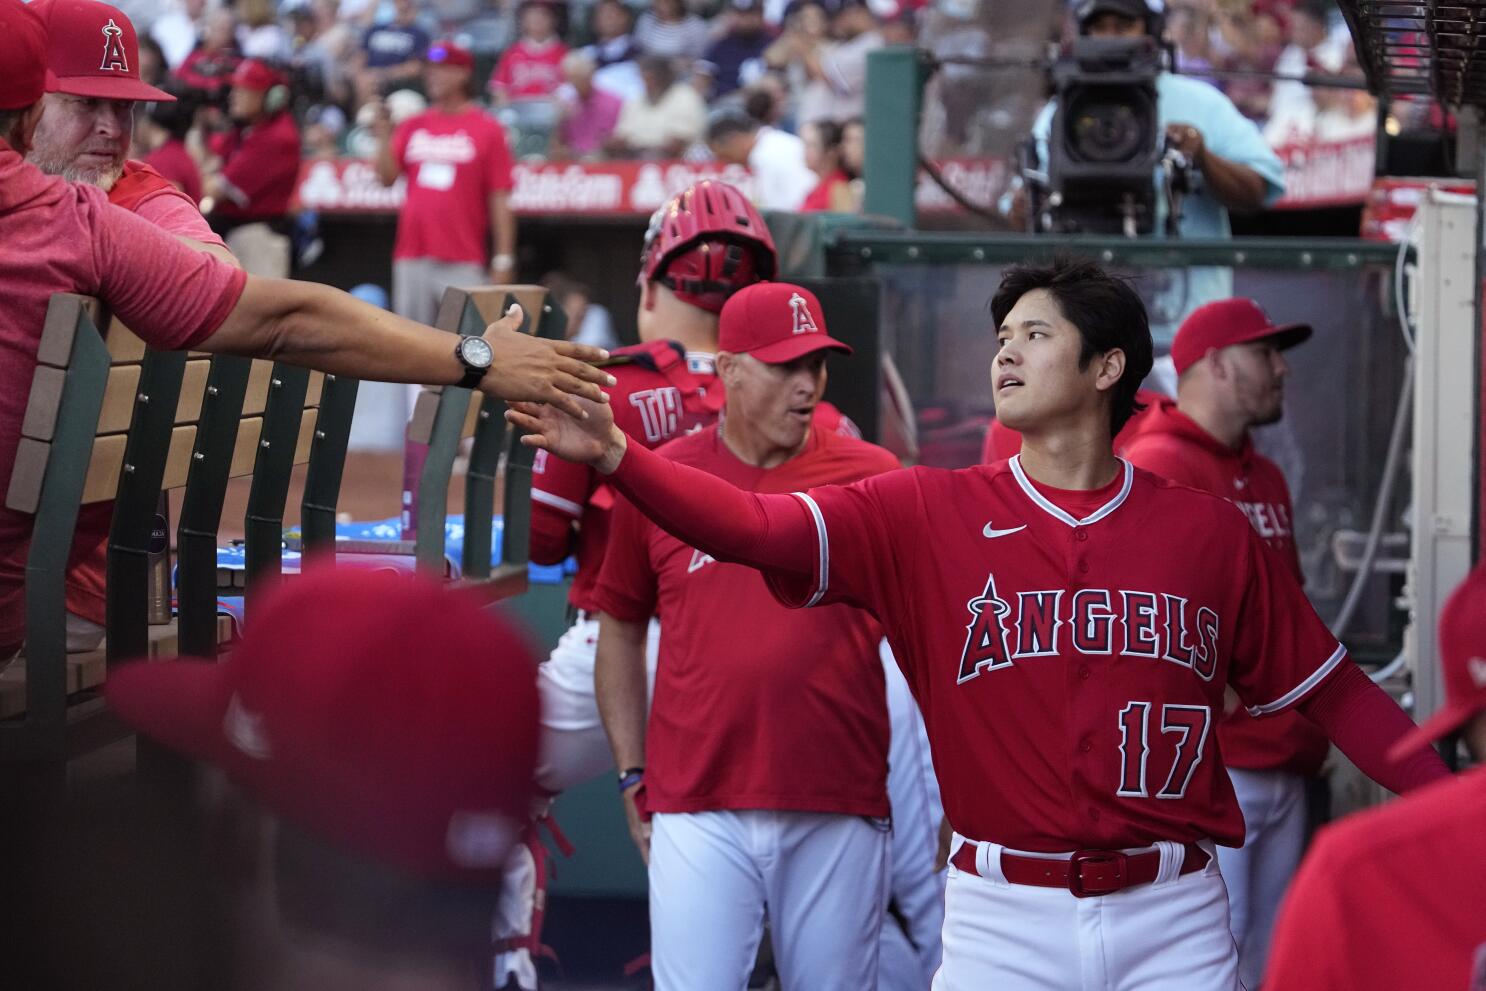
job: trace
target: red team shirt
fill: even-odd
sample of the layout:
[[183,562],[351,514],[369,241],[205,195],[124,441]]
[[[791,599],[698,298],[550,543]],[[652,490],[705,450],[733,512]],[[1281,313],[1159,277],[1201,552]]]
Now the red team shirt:
[[390,142],[393,157],[407,177],[406,201],[399,217],[394,259],[430,258],[446,262],[486,265],[490,232],[489,200],[492,193],[513,189],[512,161],[505,131],[497,121],[472,104],[455,114],[433,109],[402,122]]
[[1478,991],[1486,986],[1486,861],[1481,851],[1482,828],[1486,821],[1486,768],[1478,768],[1387,805],[1356,814],[1322,830],[1295,877],[1276,923],[1274,944],[1264,985],[1266,991]]
[[[0,141],[0,269],[6,274],[6,305],[0,308],[0,486],[7,488],[36,361],[39,333],[52,292],[75,292],[109,296],[117,315],[154,347],[170,350],[194,347],[218,328],[240,297],[246,276],[240,271],[165,237],[144,220],[109,206],[102,190],[45,176]],[[18,645],[24,634],[24,565],[33,517],[0,507],[0,647]]]
[[561,41],[554,38],[543,44],[538,44],[522,39],[511,45],[502,56],[491,78],[490,90],[497,95],[509,99],[539,98],[549,96],[566,81],[560,64],[569,51]]
[[[964,836],[1037,852],[1145,846],[1160,840],[1242,843],[1245,827],[1214,738],[1228,683],[1256,716],[1290,709],[1346,659],[1345,651],[1304,602],[1291,568],[1266,549],[1247,519],[1229,503],[1125,465],[1113,485],[1098,493],[1043,493],[1013,460],[955,471],[916,468],[798,495],[817,533],[812,577],[770,579],[777,596],[790,605],[846,602],[864,606],[880,619],[924,715],[949,819]],[[1057,505],[1061,496],[1080,517]]]
[[[803,611],[782,609],[757,571],[744,565],[718,562],[666,533],[623,500],[617,508],[595,600],[600,611],[631,622],[664,617],[654,696],[647,732],[646,804],[651,812],[689,812],[724,809],[770,809],[873,816],[887,816],[886,773],[888,731],[877,623],[864,611],[842,605]],[[815,484],[852,481],[898,467],[895,457],[879,447],[833,433],[817,422],[803,454],[776,468],[764,470],[741,462],[725,447],[716,425],[666,444],[658,453],[751,491],[780,493]]]
[[[652,449],[680,435],[697,431],[715,422],[725,402],[724,387],[716,375],[714,354],[686,352],[674,341],[656,341],[613,351],[618,362],[606,368],[616,379],[616,385],[606,388],[615,422],[628,437]],[[615,495],[590,465],[569,463],[539,450],[534,458],[530,558],[540,564],[556,564],[575,553],[579,567],[568,596],[573,607],[589,612],[600,612],[592,593],[602,567]],[[815,424],[848,437],[860,437],[853,422],[826,402],[816,407]],[[573,522],[581,524],[574,539]]]
[[266,220],[284,216],[288,211],[298,180],[301,144],[299,130],[291,113],[284,111],[252,126],[227,132],[212,139],[212,151],[225,160],[220,174],[231,185],[246,196],[249,202],[243,206],[227,198],[220,199],[214,209],[214,216],[245,221]]
[[[1243,446],[1236,451],[1215,438],[1178,409],[1174,400],[1161,398],[1143,415],[1139,430],[1122,451],[1135,465],[1171,480],[1228,499],[1244,513],[1264,542],[1291,566],[1297,579],[1303,582],[1294,536],[1290,493],[1279,467],[1256,451],[1251,439],[1246,437]],[[1260,722],[1240,708],[1220,723],[1219,736],[1225,765],[1243,769],[1284,770],[1308,776],[1318,773],[1331,747],[1324,731],[1298,713],[1290,712]]]

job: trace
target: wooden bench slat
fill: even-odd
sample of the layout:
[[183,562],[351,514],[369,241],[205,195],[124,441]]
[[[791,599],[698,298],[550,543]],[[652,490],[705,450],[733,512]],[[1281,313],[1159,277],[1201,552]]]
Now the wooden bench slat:
[[243,416],[259,415],[264,412],[272,378],[273,362],[259,359],[252,360],[242,411]]
[[294,458],[294,465],[300,465],[308,463],[317,424],[319,411],[315,409],[306,409],[301,420]]
[[21,436],[49,442],[54,435],[66,373],[64,369],[38,364],[34,373],[21,428]]
[[51,447],[49,443],[22,436],[19,441],[6,498],[6,508],[26,513],[35,513],[39,504],[43,481]]
[[306,408],[316,407],[320,405],[324,387],[325,373],[315,370],[311,370],[309,376],[304,404]]
[[175,420],[177,424],[196,423],[200,418],[205,389],[211,366],[210,358],[191,358],[185,365]]
[[[96,439],[84,486],[82,503],[89,504],[113,499],[118,491],[119,476],[123,470],[128,434],[115,434]],[[167,459],[167,474],[172,465],[180,466],[179,480],[176,485],[184,485],[184,471],[190,460],[190,453],[195,441],[196,429],[195,425],[181,425],[173,429]]]
[[104,340],[113,364],[139,362],[143,360],[146,350],[145,342],[116,319],[112,319],[104,332]]
[[115,364],[110,369],[104,392],[97,433],[101,435],[128,432],[140,384],[142,365],[125,365]]

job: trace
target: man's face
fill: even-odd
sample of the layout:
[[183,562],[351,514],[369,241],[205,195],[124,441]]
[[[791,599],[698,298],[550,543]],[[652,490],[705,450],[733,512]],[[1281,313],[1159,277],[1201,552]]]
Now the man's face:
[[1115,38],[1143,38],[1146,34],[1145,24],[1142,20],[1111,12],[1104,12],[1094,16],[1085,26],[1084,34],[1092,37]]
[[1241,413],[1250,426],[1268,425],[1280,420],[1283,414],[1284,380],[1288,373],[1288,365],[1273,340],[1262,340],[1223,348],[1213,359],[1222,363],[1225,374],[1224,381],[1230,391],[1230,397],[1236,411]]
[[1054,297],[1046,290],[1036,289],[1022,295],[997,331],[999,350],[991,366],[992,388],[997,419],[1009,428],[1023,432],[1039,431],[1081,419],[1100,404],[1096,381],[1101,363],[1095,358],[1085,369],[1078,368],[1083,339],[1077,327],[1064,317]]
[[861,175],[864,169],[865,149],[865,134],[864,125],[860,123],[850,123],[844,128],[842,137],[841,154],[843,163],[856,175]]
[[542,4],[530,4],[522,10],[520,21],[521,32],[526,37],[536,41],[545,41],[555,35],[556,19],[551,9]]
[[1318,21],[1307,13],[1297,11],[1292,15],[1290,35],[1291,41],[1303,49],[1309,50],[1324,42],[1327,36],[1327,26],[1324,21]]
[[815,409],[823,394],[826,383],[825,351],[817,351],[785,364],[767,364],[746,354],[728,356],[724,376],[727,392],[727,416],[742,418],[750,431],[764,438],[773,447],[785,450],[797,450],[806,440]]
[[744,133],[733,133],[709,142],[709,147],[717,159],[727,164],[744,165],[748,163],[750,136]]
[[437,103],[467,93],[470,69],[460,66],[427,63],[424,70],[424,80],[426,93],[430,102]]
[[44,97],[44,107],[28,159],[43,171],[72,181],[89,183],[105,190],[111,189],[121,174],[132,138],[134,101],[105,99],[52,93]]
[[594,30],[600,40],[607,40],[621,36],[627,32],[629,27],[628,15],[621,3],[601,2],[596,7],[594,13]]
[[263,113],[266,92],[238,86],[230,88],[228,109],[229,115],[234,121],[245,123],[254,121]]
[[394,6],[395,18],[398,24],[411,24],[416,20],[418,9],[417,4],[411,0],[395,0]]

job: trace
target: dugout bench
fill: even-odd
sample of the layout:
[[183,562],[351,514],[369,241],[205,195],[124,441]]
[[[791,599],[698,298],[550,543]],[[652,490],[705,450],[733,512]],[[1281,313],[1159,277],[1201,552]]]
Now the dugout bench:
[[[484,588],[494,601],[526,590],[531,449],[521,445],[501,414],[502,404],[456,387],[426,389],[409,433],[430,448],[419,480],[419,537],[409,543],[336,541],[336,509],[358,382],[282,364],[221,355],[153,351],[89,298],[57,293],[49,305],[6,506],[35,516],[26,572],[26,646],[22,656],[0,675],[0,766],[57,765],[125,736],[98,693],[112,663],[175,653],[212,658],[235,634],[235,623],[219,612],[219,600],[240,595],[248,616],[258,595],[283,578],[283,515],[295,465],[306,465],[299,545],[307,562],[345,563],[362,549],[405,559],[405,566],[449,577],[455,586]],[[97,513],[111,499],[114,503],[108,541],[106,647],[89,653],[67,654],[65,574],[80,512]],[[480,333],[514,301],[527,313],[522,331],[560,340],[566,320],[540,287],[449,289],[440,308],[438,327],[454,333]],[[147,607],[150,534],[162,490],[185,489],[177,533],[176,616],[168,625],[149,625]],[[250,475],[241,588],[218,572],[218,529],[228,480]],[[445,558],[443,516],[456,458],[463,440],[470,440],[464,548],[457,568]],[[492,518],[498,489],[502,494],[504,529],[498,560],[492,563]]]

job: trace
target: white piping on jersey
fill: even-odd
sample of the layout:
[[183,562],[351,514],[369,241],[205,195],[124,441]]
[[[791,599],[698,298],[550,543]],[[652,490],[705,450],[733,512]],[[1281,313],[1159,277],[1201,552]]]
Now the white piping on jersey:
[[817,566],[819,570],[819,578],[816,589],[808,601],[804,605],[804,609],[816,605],[827,591],[828,583],[829,559],[828,538],[823,516],[816,502],[808,494],[801,492],[791,493],[803,502],[813,518],[817,531],[819,552]]
[[1345,647],[1339,644],[1329,659],[1301,683],[1276,701],[1262,705],[1247,708],[1251,716],[1258,717],[1281,710],[1292,704],[1307,694],[1322,680],[1341,663],[1346,656]]
[[583,507],[574,502],[533,487],[531,494],[533,500],[561,511],[576,518],[581,518],[583,514]]
[[1124,476],[1120,490],[1110,501],[1082,520],[1076,519],[1046,498],[1027,477],[1020,464],[1020,453],[1011,458],[1009,463],[1014,477],[1024,493],[1040,508],[1050,515],[1071,527],[1090,525],[1106,517],[1119,507],[1127,497],[1133,485],[1133,469],[1130,463],[1122,458],[1117,458],[1123,466]]

